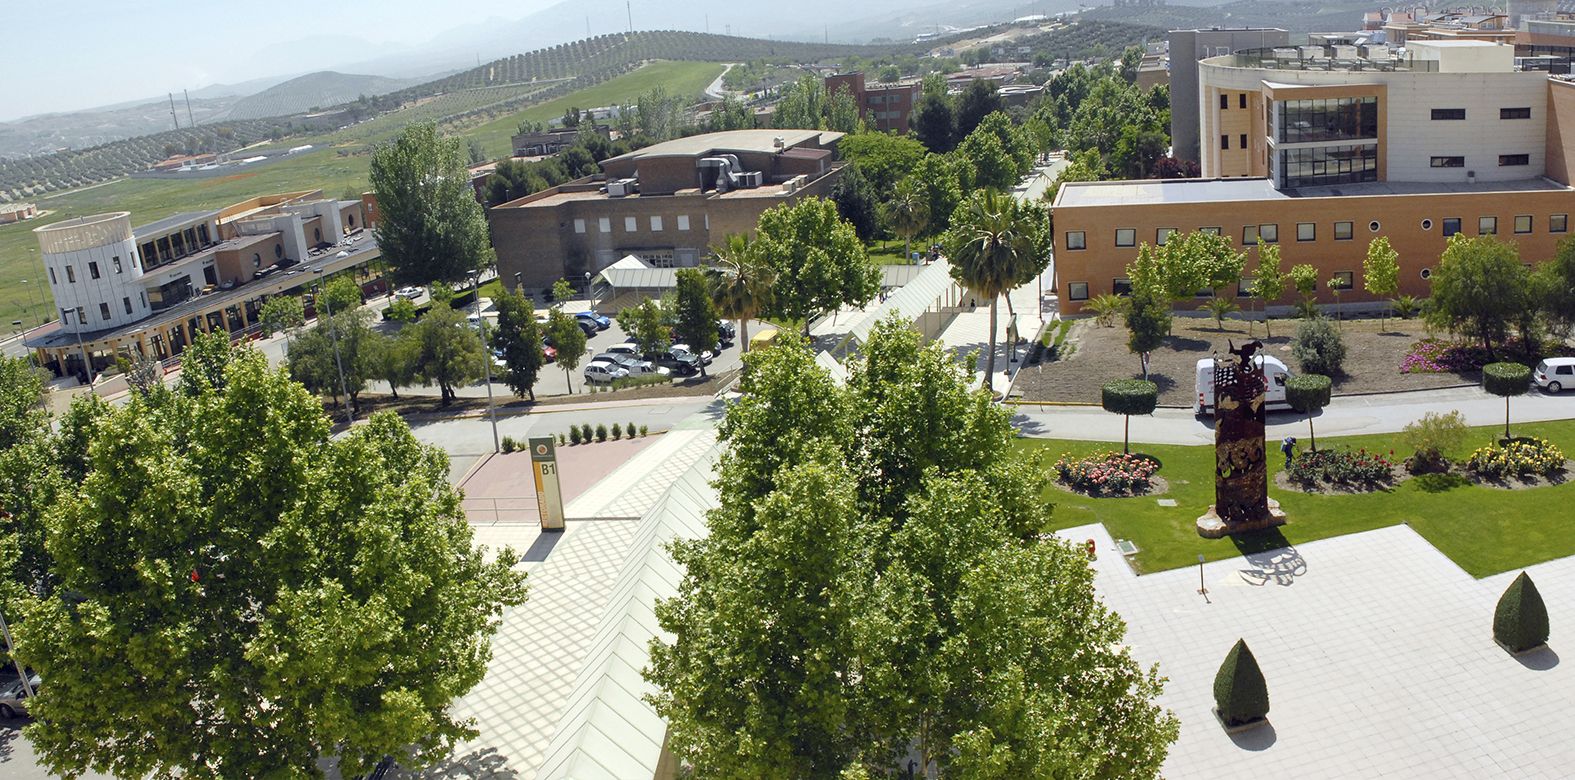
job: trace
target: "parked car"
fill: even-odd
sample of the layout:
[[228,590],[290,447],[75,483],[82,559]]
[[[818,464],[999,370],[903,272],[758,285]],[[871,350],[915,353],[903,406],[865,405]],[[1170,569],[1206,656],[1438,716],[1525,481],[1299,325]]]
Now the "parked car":
[[690,354],[678,355],[669,351],[647,355],[644,357],[657,366],[668,369],[672,375],[687,376],[698,373],[700,369],[700,362],[698,358]]
[[424,291],[423,287],[415,286],[408,286],[400,288],[395,291],[395,296],[401,298],[412,301],[419,297]]
[[724,320],[718,322],[718,340],[721,345],[728,346],[733,344],[736,339],[736,326],[731,322]]
[[344,258],[348,258],[350,255],[349,251],[345,250],[341,250],[336,254],[336,258],[342,259]]
[[717,352],[709,350],[697,351],[691,348],[686,344],[673,344],[669,351],[675,354],[691,354],[697,356],[704,364],[709,365],[713,362]]
[[606,330],[612,325],[612,320],[604,315],[594,311],[577,312],[574,317],[583,322],[589,322],[593,323],[598,331]]
[[[1267,384],[1265,409],[1290,409],[1287,398],[1286,381],[1292,374],[1282,361],[1274,357],[1260,354],[1255,357],[1262,368]],[[1214,375],[1214,358],[1200,358],[1196,364],[1196,401],[1194,405],[1194,413],[1199,416],[1213,412],[1215,396]]]
[[623,342],[608,346],[604,351],[608,353],[618,353],[627,354],[633,356],[638,354],[638,346],[632,342]]
[[598,333],[598,329],[595,323],[591,321],[577,317],[575,321],[588,338],[594,336]]
[[1575,357],[1553,357],[1542,360],[1533,370],[1533,378],[1538,387],[1552,393],[1558,393],[1567,387],[1575,387]]
[[584,377],[587,382],[604,383],[609,383],[628,376],[629,372],[620,366],[604,361],[593,361],[584,368]]
[[657,374],[666,375],[671,373],[670,369],[657,365],[650,361],[641,359],[627,353],[615,352],[608,352],[596,356],[592,362],[601,361],[615,364],[628,371],[629,375],[634,376]]
[[780,330],[773,328],[760,331],[750,337],[750,341],[749,348],[751,351],[768,347],[775,343],[777,338],[780,334]]
[[[21,680],[17,679],[0,691],[0,716],[8,719],[27,714],[27,694]],[[35,693],[41,685],[41,678],[35,674],[29,679]]]

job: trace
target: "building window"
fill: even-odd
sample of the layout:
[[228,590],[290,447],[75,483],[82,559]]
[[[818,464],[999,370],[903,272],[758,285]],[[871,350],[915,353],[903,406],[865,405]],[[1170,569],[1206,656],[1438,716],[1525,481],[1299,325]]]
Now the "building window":
[[1381,226],[1380,221],[1374,220],[1369,222],[1369,228],[1370,232],[1375,233],[1379,232]]
[[1420,224],[1421,228],[1424,232],[1432,230],[1433,224],[1431,219],[1424,218]]
[[625,230],[627,232],[637,232],[638,229],[637,224],[637,218],[632,216],[624,218]]
[[1127,229],[1117,229],[1115,233],[1115,246],[1120,247],[1131,247],[1135,246],[1135,229],[1125,228]]
[[1353,223],[1349,221],[1334,222],[1334,240],[1351,240],[1353,237]]
[[1132,284],[1129,278],[1117,278],[1112,280],[1112,293],[1119,296],[1129,296],[1132,291]]
[[50,279],[52,285],[56,285],[58,284],[54,268],[48,268]]
[[1350,271],[1338,271],[1333,274],[1331,281],[1331,289],[1344,290],[1352,289],[1354,286],[1354,274]]
[[1229,136],[1223,133],[1220,137],[1220,150],[1229,150]]
[[1316,223],[1297,223],[1297,241],[1304,242],[1316,240]]
[[1528,234],[1532,232],[1532,217],[1529,215],[1519,215],[1514,217],[1514,232],[1517,234]]
[[1445,218],[1442,222],[1442,231],[1443,237],[1447,238],[1461,232],[1461,219],[1457,218]]
[[1435,168],[1463,168],[1465,164],[1463,156],[1435,156],[1430,158],[1430,167]]
[[1242,239],[1242,243],[1245,247],[1258,244],[1258,228],[1255,224],[1243,227]]
[[1204,234],[1212,235],[1216,236],[1221,235],[1222,231],[1220,227],[1216,226],[1210,227],[1200,227],[1197,232]]
[[285,253],[281,244],[274,244],[274,252],[276,259],[281,259]]
[[1229,98],[1228,94],[1222,94],[1219,95],[1220,110],[1229,110]]
[[1549,232],[1554,233],[1562,233],[1567,232],[1567,214],[1555,214],[1549,216]]
[[1249,277],[1244,277],[1239,279],[1236,293],[1236,297],[1241,298],[1249,298],[1254,297],[1252,290],[1256,279]]
[[1179,231],[1175,228],[1158,228],[1156,231],[1156,244],[1159,246],[1164,246],[1172,235]]
[[1295,143],[1319,141],[1350,141],[1377,138],[1378,106],[1376,97],[1361,97],[1276,101],[1270,116],[1273,138],[1282,143]]
[[1452,108],[1448,109],[1431,109],[1431,120],[1462,120],[1466,119],[1466,110],[1463,108]]
[[89,266],[90,276],[93,279],[99,279],[101,275],[100,274],[99,267],[96,261],[89,261],[88,266]]
[[1358,145],[1283,149],[1279,154],[1277,170],[1282,187],[1290,188],[1377,181],[1377,144]]
[[100,305],[101,318],[104,320],[110,320],[112,316],[109,305],[105,302],[101,302]]
[[1068,231],[1066,234],[1066,248],[1069,250],[1082,250],[1086,248],[1085,231]]
[[678,215],[676,218],[676,229],[679,231],[690,231],[690,220],[688,215]]
[[1277,224],[1264,224],[1259,226],[1258,234],[1260,240],[1264,243],[1277,243],[1278,239]]
[[577,234],[584,234],[586,231],[586,224],[584,219],[573,219],[574,232]]
[[654,215],[649,218],[651,232],[661,232],[663,229],[663,218],[660,216],[654,216]]
[[1513,108],[1500,108],[1500,120],[1527,119],[1531,118],[1531,109],[1528,107],[1517,107]]
[[73,266],[69,265],[66,265],[65,268],[68,280],[68,284],[69,283],[75,284],[76,280]]
[[112,258],[113,266],[116,274],[121,274],[123,271],[121,260],[118,256]]
[[602,217],[598,219],[598,224],[599,232],[604,233],[611,233],[611,220],[607,217]]
[[1089,296],[1088,282],[1069,282],[1068,295],[1069,300],[1078,301],[1087,300]]
[[148,305],[146,291],[141,291],[140,294],[141,304],[145,309]]
[[1497,233],[1497,217],[1479,217],[1479,224],[1478,229],[1479,235],[1493,235]]
[[1244,109],[1247,107],[1247,94],[1244,92],[1238,94],[1239,102],[1239,108]]
[[1247,138],[1247,134],[1243,133],[1244,134],[1239,134],[1239,148],[1244,149],[1244,150],[1248,148]]
[[86,322],[85,309],[80,306],[75,308],[76,321],[78,325],[85,326]]
[[260,268],[261,260],[260,253],[254,253],[254,269]]
[[126,314],[129,315],[133,314],[133,307],[129,297],[123,297],[123,303],[124,309]]
[[1498,159],[1498,163],[1500,167],[1516,166],[1525,166],[1529,165],[1529,154],[1511,154],[1509,155],[1500,155]]

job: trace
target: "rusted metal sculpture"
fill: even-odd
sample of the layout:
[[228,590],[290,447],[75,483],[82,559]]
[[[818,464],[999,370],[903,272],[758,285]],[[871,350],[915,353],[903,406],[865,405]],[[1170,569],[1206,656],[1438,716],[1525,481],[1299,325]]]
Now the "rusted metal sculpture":
[[1214,362],[1216,457],[1216,501],[1198,521],[1199,534],[1211,538],[1284,524],[1286,518],[1276,502],[1268,498],[1265,434],[1265,411],[1267,384],[1261,364],[1253,358],[1264,345],[1255,339],[1237,350],[1231,342],[1228,351],[1239,359],[1233,362],[1216,358]]

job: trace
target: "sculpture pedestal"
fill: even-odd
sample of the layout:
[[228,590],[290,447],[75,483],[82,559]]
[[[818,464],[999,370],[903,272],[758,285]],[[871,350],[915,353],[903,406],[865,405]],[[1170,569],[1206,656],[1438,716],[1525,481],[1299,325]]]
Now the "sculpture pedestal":
[[1279,502],[1272,498],[1267,498],[1268,514],[1260,519],[1230,524],[1217,514],[1215,505],[1210,505],[1207,512],[1196,520],[1198,533],[1205,538],[1216,539],[1233,534],[1270,528],[1284,525],[1287,521],[1285,512],[1280,508]]

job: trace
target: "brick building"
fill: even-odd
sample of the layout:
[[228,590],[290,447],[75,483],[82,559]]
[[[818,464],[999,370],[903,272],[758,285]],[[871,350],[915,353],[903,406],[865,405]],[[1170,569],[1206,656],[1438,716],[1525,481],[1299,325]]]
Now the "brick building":
[[909,119],[921,95],[922,85],[916,81],[907,81],[890,83],[867,83],[863,73],[829,75],[824,81],[826,91],[829,96],[845,90],[853,97],[860,109],[861,115],[872,128],[883,131],[905,134],[909,131]]

